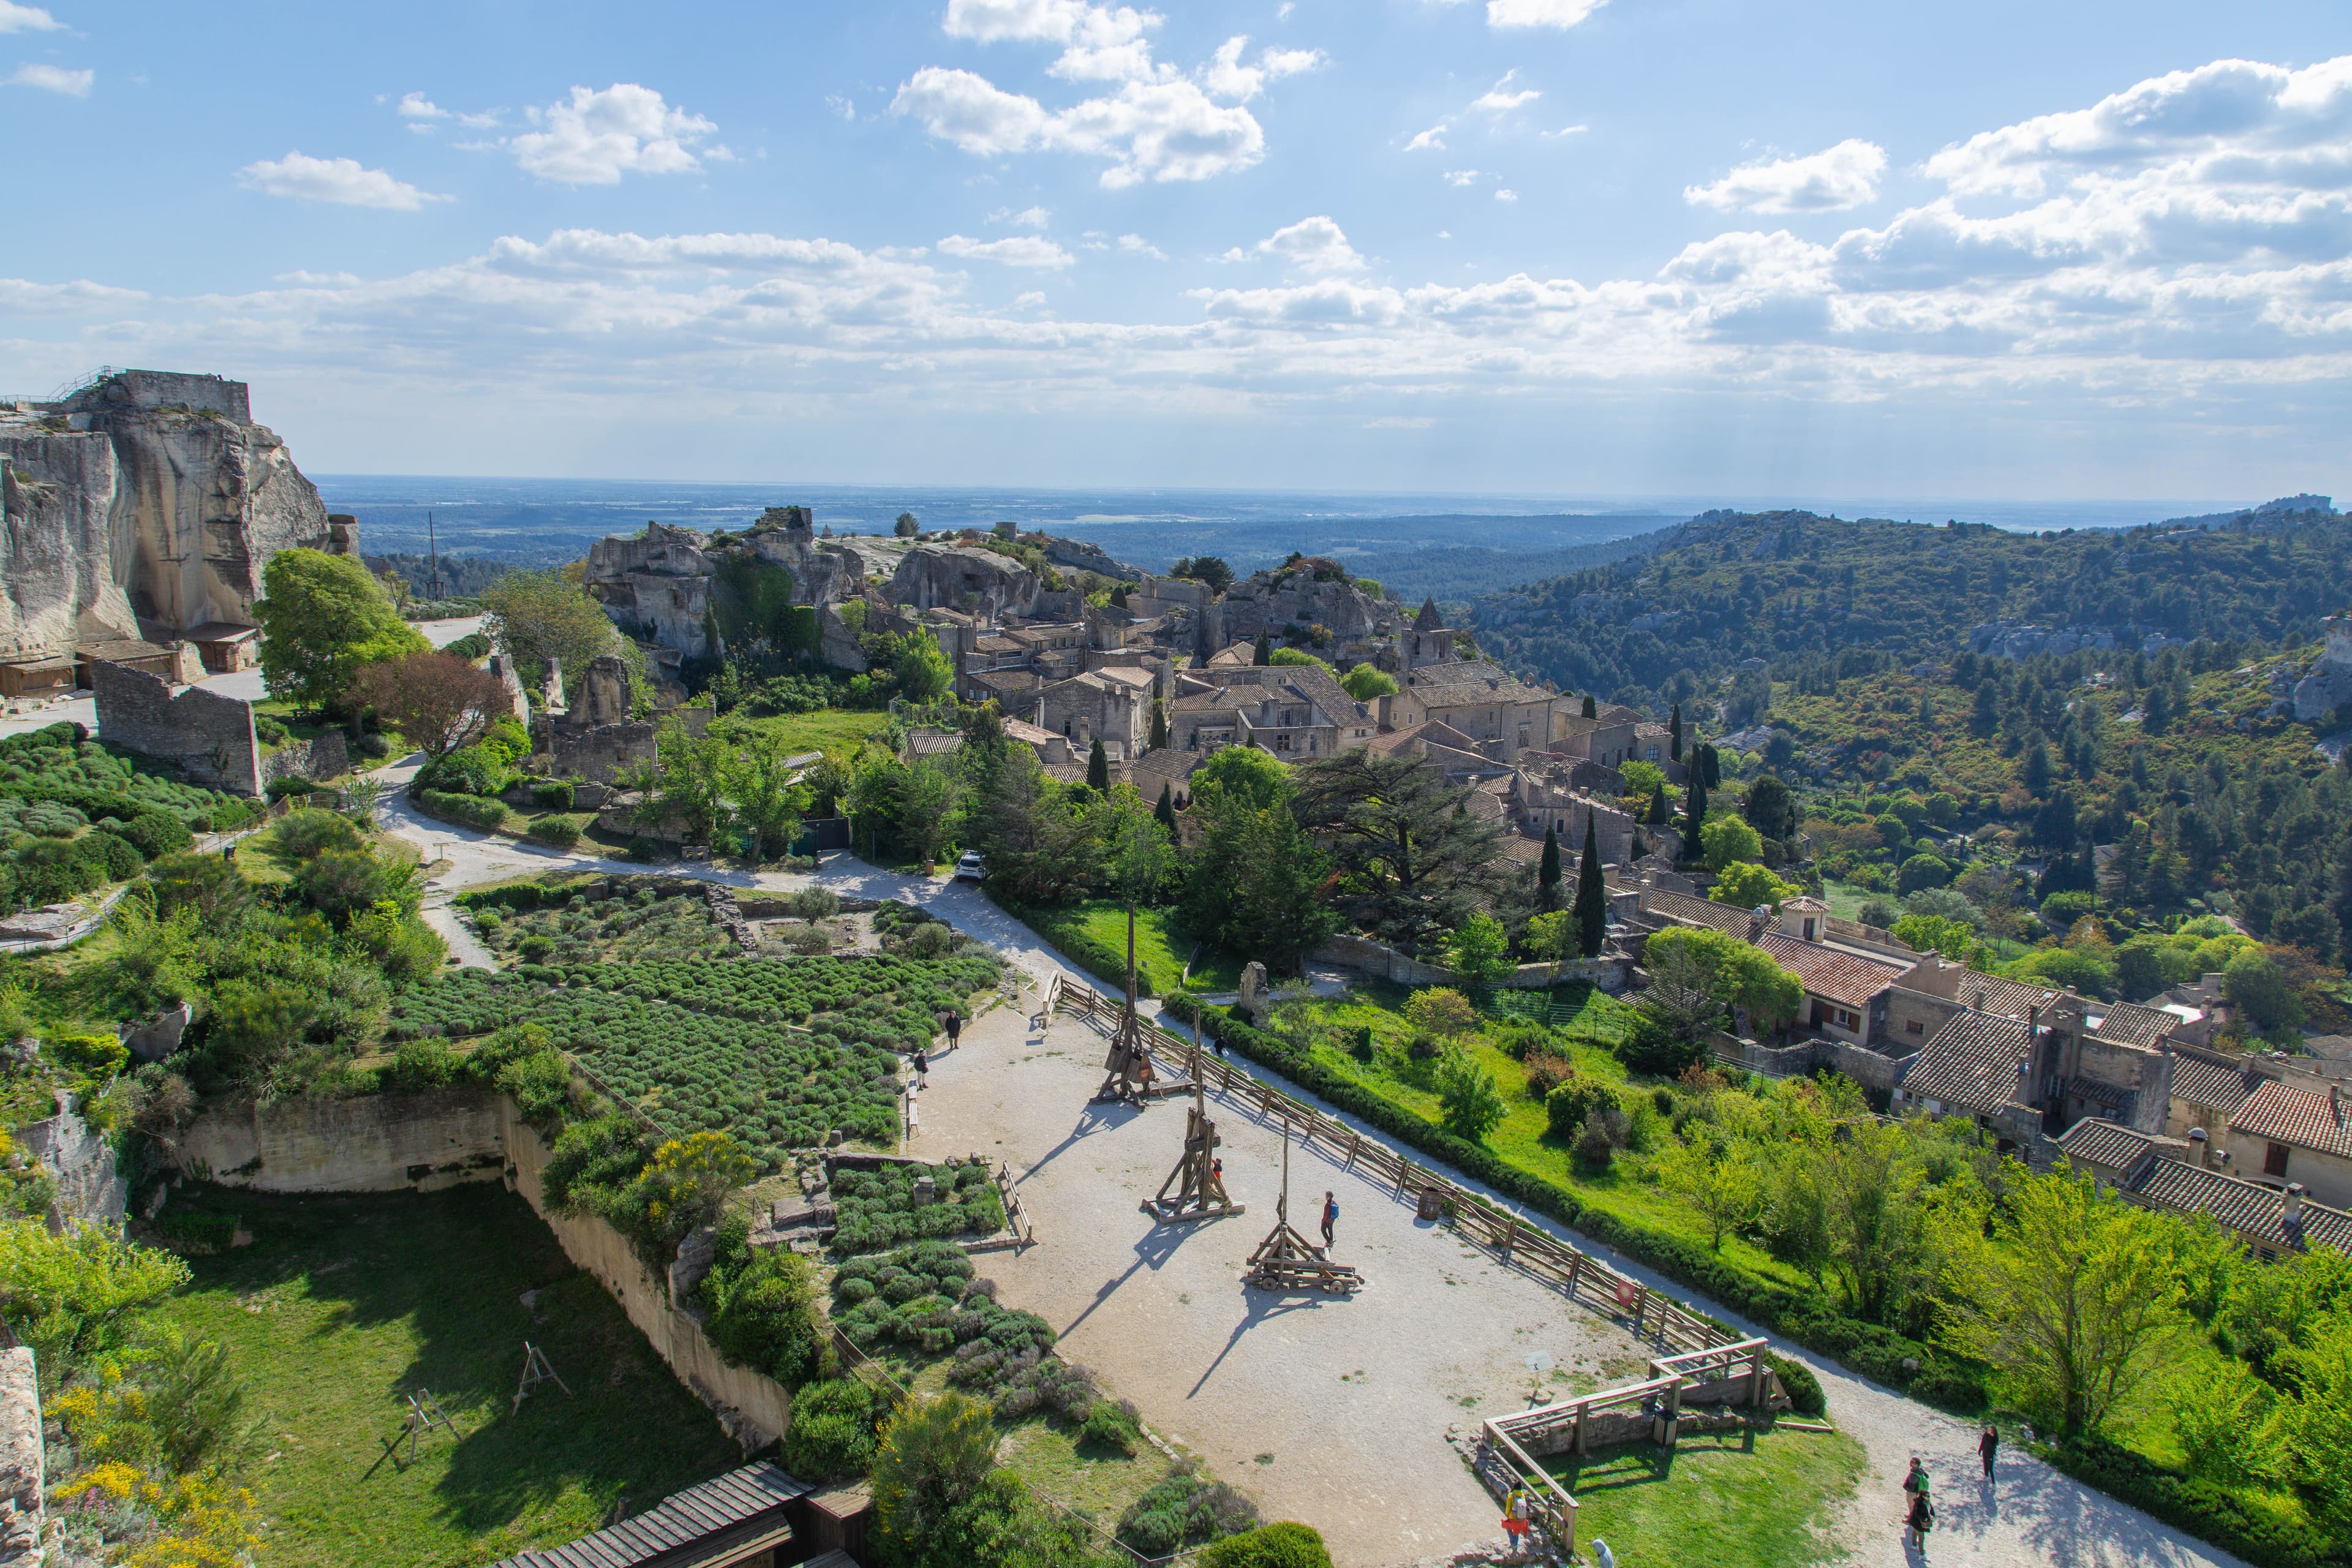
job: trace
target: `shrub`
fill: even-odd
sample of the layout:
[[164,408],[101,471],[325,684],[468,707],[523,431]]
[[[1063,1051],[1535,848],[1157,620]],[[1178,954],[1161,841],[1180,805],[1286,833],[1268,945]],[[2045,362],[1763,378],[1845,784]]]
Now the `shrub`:
[[454,794],[428,788],[412,790],[412,798],[420,809],[429,816],[482,831],[493,831],[504,826],[509,816],[509,809],[499,801],[462,794]]
[[257,714],[253,721],[256,738],[263,745],[273,746],[281,744],[288,740],[289,732],[285,723],[273,716]]
[[1616,1097],[1608,1084],[1576,1072],[1570,1067],[1543,1098],[1549,1134],[1566,1142],[1576,1139],[1594,1113],[1616,1109]]
[[1562,1083],[1577,1076],[1574,1063],[1567,1057],[1545,1050],[1525,1056],[1527,1093],[1539,1103],[1547,1102],[1551,1092]]
[[575,798],[575,789],[572,781],[561,779],[535,781],[530,787],[530,795],[534,805],[542,811],[568,812],[572,809]]
[[416,1092],[445,1086],[458,1075],[458,1058],[446,1043],[437,1039],[420,1039],[404,1042],[399,1048],[383,1080],[386,1086],[403,1092]]
[[147,859],[187,850],[194,843],[194,834],[178,816],[163,812],[148,812],[134,816],[121,828],[121,836],[137,847]]
[[1444,1040],[1477,1029],[1479,1020],[1475,1009],[1460,991],[1448,987],[1430,987],[1414,992],[1404,1007],[1404,1016],[1417,1030]]
[[1318,1532],[1309,1526],[1293,1521],[1277,1521],[1228,1537],[1205,1548],[1198,1559],[1199,1568],[1331,1568],[1332,1559]]
[[107,881],[125,881],[139,875],[145,860],[140,850],[128,840],[113,833],[101,830],[88,835],[89,841],[101,857]]
[[264,795],[272,801],[296,796],[308,796],[316,787],[311,780],[299,775],[274,778],[265,784]]
[[843,1377],[803,1385],[792,1398],[791,1425],[782,1441],[781,1458],[786,1469],[795,1476],[819,1482],[864,1476],[874,1457],[877,1414],[872,1390],[860,1379]]
[[271,848],[285,859],[301,861],[329,851],[358,850],[362,842],[361,833],[349,820],[331,811],[312,807],[295,809],[269,831]]
[[529,838],[556,847],[568,848],[577,845],[583,831],[579,822],[569,816],[557,816],[543,818],[533,824],[528,831]]
[[1116,1539],[1146,1557],[1165,1557],[1189,1545],[1197,1545],[1253,1529],[1259,1521],[1254,1503],[1226,1484],[1203,1480],[1189,1463],[1180,1462],[1164,1479],[1139,1496],[1120,1517]]
[[[708,1311],[707,1331],[715,1348],[732,1364],[748,1366],[794,1388],[818,1373],[824,1340],[813,1270],[806,1258],[782,1247],[751,1247],[747,1221],[738,1216],[720,1225],[714,1238],[715,1254],[711,1268],[696,1286],[693,1299]],[[799,1405],[796,1400],[794,1426],[799,1424]]]
[[1142,1439],[1139,1415],[1132,1405],[1103,1398],[1096,1401],[1080,1427],[1077,1436],[1079,1444],[1130,1456]]
[[2090,1436],[2072,1443],[2032,1446],[2032,1451],[2064,1472],[2191,1534],[2218,1545],[2260,1568],[2333,1568],[2352,1562],[2352,1551],[2316,1526],[2263,1507],[2258,1501],[2221,1486],[2191,1478],[2104,1439]]
[[1769,1350],[1765,1352],[1766,1363],[1775,1374],[1797,1414],[1820,1417],[1827,1413],[1826,1396],[1816,1375],[1803,1363]]

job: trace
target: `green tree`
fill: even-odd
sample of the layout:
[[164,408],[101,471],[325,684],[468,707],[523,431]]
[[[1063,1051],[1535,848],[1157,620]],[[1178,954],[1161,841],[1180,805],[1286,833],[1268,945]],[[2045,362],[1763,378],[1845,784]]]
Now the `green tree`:
[[1195,807],[1229,800],[1261,808],[1280,805],[1288,810],[1294,794],[1291,769],[1273,755],[1258,747],[1228,745],[1219,748],[1195,768],[1188,781]]
[[1383,696],[1395,694],[1399,689],[1396,679],[1368,662],[1357,664],[1339,679],[1339,683],[1350,697],[1360,702],[1370,703]]
[[[1235,956],[1265,957],[1280,969],[1297,953],[1314,951],[1337,930],[1339,920],[1320,895],[1331,861],[1299,826],[1287,807],[1288,782],[1277,773],[1271,799],[1258,795],[1262,775],[1236,771],[1218,788],[1198,788],[1205,766],[1196,773],[1192,816],[1202,826],[1201,837],[1186,868],[1178,905],[1185,930]],[[1235,754],[1263,756],[1253,748],[1227,747],[1213,762]]]
[[1588,692],[1581,697],[1580,716],[1589,720],[1597,719],[1597,700],[1595,695]]
[[2065,1438],[2094,1432],[2187,1341],[2192,1323],[2185,1311],[2172,1227],[2164,1218],[2101,1187],[2089,1174],[2063,1170],[2044,1175],[2016,1172],[1987,1230],[1972,1213],[1952,1216],[1943,1335],[1951,1349],[1992,1366],[2011,1401]]
[[1774,774],[1767,773],[1755,780],[1747,789],[1743,803],[1743,815],[1763,837],[1781,842],[1795,836],[1798,819],[1796,800],[1785,783]]
[[1125,904],[1127,922],[1127,997],[1131,1006],[1135,996],[1135,924],[1138,903],[1156,897],[1175,866],[1174,849],[1168,830],[1143,806],[1133,787],[1122,785],[1103,811],[1104,863],[1113,889]]
[[1837,1278],[1848,1309],[1867,1321],[1886,1323],[1913,1293],[1927,1283],[1930,1257],[1927,1236],[1927,1212],[1919,1195],[1924,1176],[1900,1126],[1867,1123],[1816,1155],[1828,1194],[1831,1272]]
[[1663,785],[1665,776],[1663,769],[1652,763],[1639,759],[1630,759],[1620,765],[1618,770],[1623,787],[1621,793],[1624,797],[1647,800],[1654,791]]
[[1802,982],[1769,953],[1721,931],[1706,928],[1669,928],[1652,936],[1645,945],[1645,958],[1654,981],[1639,1005],[1685,1042],[1696,1046],[1727,1008],[1743,1008],[1760,1027],[1769,1027],[1794,1016],[1803,1002]]
[[1271,646],[1269,634],[1262,628],[1255,640],[1252,662],[1255,667],[1269,667],[1271,662]]
[[1450,938],[1446,951],[1446,963],[1481,990],[1490,988],[1508,978],[1516,967],[1509,954],[1507,934],[1501,923],[1490,915],[1482,912],[1472,914]]
[[1708,895],[1711,900],[1736,908],[1752,910],[1759,905],[1777,907],[1801,890],[1762,866],[1750,862],[1736,862],[1725,868]]
[[1403,1010],[1407,1020],[1417,1031],[1444,1041],[1476,1030],[1479,1016],[1469,1000],[1459,991],[1450,987],[1425,987],[1412,993]]
[[269,694],[309,710],[322,710],[343,700],[365,666],[431,650],[425,637],[404,623],[383,588],[356,558],[297,548],[276,552],[264,569],[264,598],[254,605],[254,616],[263,633],[258,660]]
[[909,538],[916,536],[919,531],[918,521],[912,512],[902,512],[895,519],[894,532],[896,537]]
[[896,1568],[968,1568],[969,1557],[945,1555],[937,1549],[950,1543],[939,1540],[952,1513],[977,1492],[994,1466],[997,1433],[988,1407],[951,1390],[931,1400],[904,1403],[880,1433],[869,1481],[874,1509],[873,1537],[881,1557]]
[[1415,946],[1433,945],[1479,908],[1497,880],[1499,831],[1465,810],[1466,791],[1450,786],[1440,773],[1417,757],[1392,756],[1360,748],[1302,763],[1297,770],[1297,812],[1302,825],[1328,845],[1341,875],[1330,896],[1341,914],[1373,934]]
[[1762,856],[1762,837],[1748,822],[1736,814],[1726,814],[1706,821],[1701,830],[1700,841],[1705,860],[1710,870],[1719,873],[1735,862],[1760,862]]
[[187,1265],[167,1252],[134,1245],[103,1226],[87,1224],[53,1236],[40,1219],[27,1218],[0,1225],[0,1311],[19,1339],[35,1346],[42,1363],[55,1370],[117,1346],[133,1316],[173,1293],[190,1279]]
[[1904,860],[1898,871],[1898,890],[1906,894],[1925,889],[1938,888],[1948,885],[1951,878],[1951,867],[1938,857],[1920,852]]
[[1683,760],[1684,740],[1682,718],[1679,702],[1673,705],[1670,717],[1669,732],[1669,756],[1672,761],[1678,763]]
[[728,824],[731,814],[729,788],[730,749],[723,739],[709,734],[694,736],[675,718],[665,720],[657,732],[655,759],[625,771],[620,783],[643,794],[635,811],[636,819],[646,826],[674,821],[692,842],[710,844]]
[[1547,826],[1538,868],[1537,902],[1539,910],[1549,912],[1559,907],[1562,868],[1557,825],[1552,823]]
[[1685,788],[1685,809],[1682,833],[1685,860],[1696,859],[1703,847],[1702,836],[1706,820],[1706,787],[1697,758],[1694,756]]
[[1154,807],[1154,816],[1173,840],[1177,831],[1177,818],[1174,804],[1172,781],[1163,781],[1162,788]]
[[[480,597],[488,615],[486,628],[495,644],[514,657],[521,678],[532,687],[544,681],[551,666],[559,668],[568,690],[597,656],[620,652],[623,640],[601,605],[588,595],[570,569],[516,570],[503,574],[483,588]],[[632,670],[634,682],[644,688],[643,670]],[[650,691],[636,692],[649,700]]]
[[1584,848],[1580,859],[1578,885],[1571,911],[1580,953],[1587,959],[1597,957],[1605,941],[1608,911],[1605,882],[1593,816],[1588,812]]
[[2278,962],[2267,952],[2249,949],[2231,958],[2223,971],[2223,994],[2231,1005],[2241,1010],[2258,1034],[2284,1037],[2298,1034],[2305,1020],[2305,1006]]
[[1046,907],[1066,903],[1094,883],[1100,873],[1101,846],[1085,813],[1076,808],[1071,790],[1045,774],[1033,750],[1017,744],[989,753],[966,747],[961,828],[962,842],[985,855],[992,895],[1013,902]]
[[1646,826],[1664,826],[1670,825],[1672,814],[1663,783],[1653,790],[1647,810],[1643,819]]
[[760,730],[730,741],[720,773],[720,782],[734,816],[751,835],[755,859],[771,860],[789,853],[793,843],[800,837],[807,799],[795,766],[790,765],[793,753],[781,731]]
[[1701,1136],[1689,1142],[1672,1142],[1652,1164],[1662,1184],[1709,1224],[1712,1249],[1719,1253],[1725,1235],[1741,1232],[1759,1218],[1764,1202],[1764,1184],[1756,1158],[1745,1143],[1728,1138],[1719,1146]]
[[1459,1046],[1450,1046],[1440,1054],[1433,1074],[1441,1106],[1442,1121],[1446,1130],[1473,1142],[1479,1142],[1506,1116],[1507,1109],[1491,1073]]
[[1091,742],[1087,768],[1087,784],[1099,794],[1108,794],[1110,784],[1107,752],[1102,740],[1098,735]]
[[1531,915],[1523,932],[1521,942],[1522,951],[1534,960],[1549,963],[1560,963],[1574,955],[1578,946],[1568,910],[1555,910]]
[[1170,745],[1170,734],[1164,701],[1155,698],[1152,706],[1147,750],[1160,750]]

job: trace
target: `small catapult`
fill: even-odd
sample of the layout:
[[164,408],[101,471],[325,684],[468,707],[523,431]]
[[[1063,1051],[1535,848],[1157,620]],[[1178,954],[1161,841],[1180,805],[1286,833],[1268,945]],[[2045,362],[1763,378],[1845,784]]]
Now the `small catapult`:
[[1252,1254],[1244,1282],[1259,1289],[1287,1291],[1318,1289],[1331,1294],[1349,1295],[1364,1284],[1362,1274],[1353,1267],[1333,1263],[1323,1250],[1315,1247],[1287,1223],[1289,1129],[1286,1120],[1284,1126],[1282,1194],[1277,1205],[1277,1224]]
[[569,1396],[572,1392],[554,1371],[542,1350],[525,1340],[526,1362],[513,1402],[513,1413],[519,1413],[521,1404],[540,1383],[551,1381]]
[[1165,1224],[1243,1214],[1244,1206],[1231,1200],[1222,1180],[1222,1162],[1214,1153],[1222,1142],[1205,1107],[1204,1085],[1196,1065],[1193,1076],[1194,1104],[1190,1108],[1183,1151],[1178,1164],[1154,1197],[1144,1201],[1141,1207]]

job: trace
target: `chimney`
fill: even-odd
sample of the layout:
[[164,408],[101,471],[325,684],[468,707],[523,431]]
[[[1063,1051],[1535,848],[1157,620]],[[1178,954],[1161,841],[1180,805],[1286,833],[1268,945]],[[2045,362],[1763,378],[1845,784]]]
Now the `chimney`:
[[2202,1127],[2191,1127],[2187,1133],[2193,1163],[2200,1168],[2210,1168],[2210,1154],[2209,1135]]
[[2301,1183],[2289,1183],[2284,1191],[2284,1203],[2282,1215],[2283,1224],[2291,1230],[2299,1226],[2305,1189]]

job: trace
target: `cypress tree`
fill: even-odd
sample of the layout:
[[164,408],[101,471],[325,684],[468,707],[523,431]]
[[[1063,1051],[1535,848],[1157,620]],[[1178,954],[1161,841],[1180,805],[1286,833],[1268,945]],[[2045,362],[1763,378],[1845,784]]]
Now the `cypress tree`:
[[1673,705],[1670,719],[1670,760],[1678,763],[1683,760],[1683,745],[1682,719],[1678,701]]
[[1163,787],[1154,810],[1155,818],[1170,832],[1172,839],[1177,831],[1176,816],[1172,793],[1172,783],[1163,781]]
[[1662,783],[1654,786],[1644,820],[1648,826],[1667,826],[1672,818],[1669,807]]
[[1583,696],[1581,705],[1581,717],[1588,719],[1597,719],[1597,702],[1594,694],[1588,693]]
[[1720,787],[1719,758],[1716,747],[1711,744],[1705,744],[1698,747],[1699,760],[1703,765],[1706,787],[1711,790]]
[[1160,749],[1168,746],[1170,742],[1169,730],[1164,703],[1155,699],[1153,706],[1148,746],[1151,749]]
[[1695,755],[1686,790],[1686,809],[1683,831],[1685,860],[1697,859],[1700,847],[1700,832],[1706,816],[1706,789],[1704,768],[1696,764],[1702,760]]
[[1090,748],[1087,766],[1087,782],[1089,787],[1097,792],[1107,794],[1109,787],[1109,778],[1107,755],[1101,738],[1097,736],[1094,740]]
[[1262,629],[1255,641],[1252,664],[1256,667],[1270,667],[1271,644],[1267,632]]
[[1546,912],[1558,909],[1559,885],[1562,879],[1559,846],[1556,825],[1548,826],[1538,871],[1538,906]]
[[1606,893],[1593,817],[1588,813],[1587,830],[1572,914],[1583,955],[1589,959],[1598,955],[1605,939],[1607,910]]

